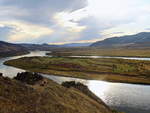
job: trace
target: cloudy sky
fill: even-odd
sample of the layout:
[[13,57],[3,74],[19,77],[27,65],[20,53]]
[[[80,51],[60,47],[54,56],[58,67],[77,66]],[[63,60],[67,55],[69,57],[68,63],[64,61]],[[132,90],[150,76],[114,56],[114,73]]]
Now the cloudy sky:
[[56,43],[61,44],[61,43],[84,42],[92,42],[114,36],[118,36],[139,33],[137,32],[150,31],[150,0],[0,0],[0,40],[16,43]]

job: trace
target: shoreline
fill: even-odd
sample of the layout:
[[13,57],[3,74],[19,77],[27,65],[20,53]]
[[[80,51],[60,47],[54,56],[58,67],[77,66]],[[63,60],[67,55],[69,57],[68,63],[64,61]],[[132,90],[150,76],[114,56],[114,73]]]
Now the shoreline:
[[[125,84],[133,85],[137,85],[150,86],[150,83],[140,83],[139,81],[139,83],[125,82],[117,81],[113,80],[109,80],[95,79],[91,79],[78,77],[68,76],[63,75],[51,74],[38,72],[36,73],[44,74],[48,76],[52,76],[61,77],[65,77],[78,79],[85,80],[89,80],[93,81],[91,80],[100,81],[112,83],[116,83]],[[30,70],[29,69],[29,71],[30,71]],[[33,70],[33,72],[34,72],[34,71]]]

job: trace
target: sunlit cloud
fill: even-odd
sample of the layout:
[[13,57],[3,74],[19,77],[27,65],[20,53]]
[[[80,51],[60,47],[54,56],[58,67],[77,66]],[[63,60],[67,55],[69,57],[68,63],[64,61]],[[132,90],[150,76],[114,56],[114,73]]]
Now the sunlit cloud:
[[19,42],[23,40],[30,40],[28,41],[38,38],[42,37],[40,36],[51,35],[53,32],[53,30],[49,28],[42,26],[32,24],[23,22],[15,21],[0,21],[0,26],[7,26],[11,28],[12,28],[12,30],[9,34],[7,41],[14,42]]
[[81,15],[76,14],[78,15],[73,15],[72,13],[62,12],[59,13],[57,13],[54,17],[54,19],[59,26],[60,24],[60,27],[62,27],[68,31],[69,32],[80,32],[84,30],[85,28],[86,30],[86,26],[81,26],[75,21],[77,20],[83,18],[79,16]]

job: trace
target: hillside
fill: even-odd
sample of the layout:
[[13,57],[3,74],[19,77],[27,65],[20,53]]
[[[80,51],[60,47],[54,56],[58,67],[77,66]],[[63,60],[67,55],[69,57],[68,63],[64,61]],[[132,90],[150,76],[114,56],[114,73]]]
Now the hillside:
[[101,41],[96,42],[90,45],[93,47],[110,47],[115,46],[113,47],[123,46],[124,48],[124,46],[128,47],[126,46],[131,47],[150,47],[150,32],[143,32],[133,35],[129,35],[125,36],[117,37],[108,38],[102,41]]
[[29,44],[25,43],[23,44],[18,44],[20,45],[27,49],[28,50],[32,51],[37,50],[46,51],[50,50],[54,48],[55,48],[59,47],[56,45],[42,44]]
[[[112,113],[112,112],[102,101],[100,102],[96,101],[75,88],[66,88],[50,80],[46,79],[39,81],[34,85],[29,85],[25,84],[13,79],[5,78],[1,76],[0,77],[0,113]],[[46,84],[42,85],[40,85],[44,82]]]
[[19,55],[28,53],[27,49],[19,45],[15,44],[8,43],[6,42],[0,41],[0,57],[4,57],[9,56]]

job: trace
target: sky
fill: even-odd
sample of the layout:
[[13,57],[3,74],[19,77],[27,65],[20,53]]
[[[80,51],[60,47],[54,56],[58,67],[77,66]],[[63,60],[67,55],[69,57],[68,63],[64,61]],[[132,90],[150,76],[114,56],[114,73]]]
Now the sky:
[[0,0],[0,40],[15,43],[42,43],[57,44],[82,42],[93,42],[116,36],[120,36],[134,34],[141,32],[150,32],[150,0]]

